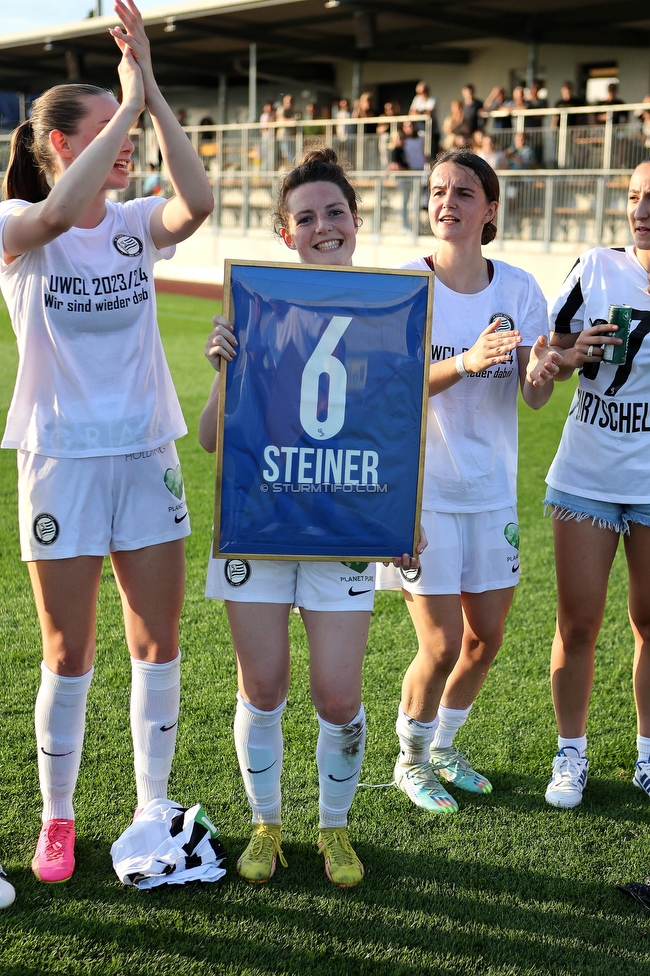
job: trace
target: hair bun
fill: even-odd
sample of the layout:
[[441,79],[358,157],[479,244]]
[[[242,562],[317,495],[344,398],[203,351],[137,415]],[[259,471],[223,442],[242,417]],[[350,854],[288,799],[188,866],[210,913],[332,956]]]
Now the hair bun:
[[485,224],[483,228],[481,240],[481,244],[484,245],[491,243],[495,239],[497,235],[497,227],[494,222],[490,222]]
[[336,152],[330,147],[326,146],[309,150],[304,153],[296,165],[299,166],[322,163],[320,164],[339,165],[339,160]]

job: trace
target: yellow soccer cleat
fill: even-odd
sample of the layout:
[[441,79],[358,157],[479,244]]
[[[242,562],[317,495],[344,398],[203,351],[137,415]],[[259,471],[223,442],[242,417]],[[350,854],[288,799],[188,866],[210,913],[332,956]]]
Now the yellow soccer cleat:
[[240,876],[252,883],[263,883],[269,880],[275,872],[276,860],[278,856],[283,867],[287,867],[287,863],[281,848],[281,827],[277,824],[267,824],[261,823],[255,825],[248,845],[237,862],[236,868]]
[[325,869],[327,876],[333,883],[343,887],[349,887],[357,885],[364,878],[364,867],[349,842],[347,827],[335,827],[333,828],[321,828],[319,832],[318,849],[325,857]]

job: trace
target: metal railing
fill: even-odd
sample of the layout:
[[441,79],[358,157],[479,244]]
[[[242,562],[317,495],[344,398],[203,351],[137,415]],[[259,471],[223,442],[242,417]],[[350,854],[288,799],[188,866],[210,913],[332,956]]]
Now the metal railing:
[[[274,208],[277,185],[291,152],[296,156],[311,145],[332,144],[348,163],[361,161],[363,166],[351,166],[350,175],[360,195],[361,234],[377,241],[386,236],[421,236],[430,234],[427,210],[427,172],[408,171],[386,172],[382,155],[403,117],[388,119],[282,123],[188,127],[188,135],[205,164],[216,204],[210,223],[214,229],[242,233],[255,229],[271,229],[270,214]],[[649,151],[639,122],[613,125],[613,112],[649,109],[645,102],[613,107],[511,111],[516,130],[521,131],[528,117],[540,116],[546,120],[546,127],[525,129],[532,148],[543,147],[544,167],[525,170],[498,169],[502,196],[498,215],[499,241],[520,240],[537,242],[546,249],[554,242],[577,242],[586,244],[627,244],[626,192],[631,170]],[[157,159],[157,145],[151,129],[131,132],[137,164],[128,190],[118,196],[123,199],[157,193],[167,196],[173,192],[165,173],[145,169],[145,159]],[[606,110],[608,119],[601,124],[569,125],[568,117],[602,110]],[[389,123],[385,133],[364,133],[361,128],[372,122]],[[0,136],[0,170],[4,170],[8,156],[8,139]],[[493,132],[498,147],[512,139],[512,129]],[[564,165],[561,170],[546,162],[556,154]],[[430,119],[423,119],[425,140],[431,137]],[[492,123],[506,113],[492,113]],[[600,165],[609,158],[610,166]]]
[[[527,142],[534,151],[538,167],[570,169],[582,168],[607,170],[611,168],[632,169],[643,159],[650,155],[650,126],[636,115],[641,112],[647,112],[650,120],[650,103],[639,103],[528,110],[512,109],[490,112],[485,130],[492,136],[497,150],[502,151],[510,146],[515,132],[525,132]],[[629,119],[625,122],[615,123],[614,118],[625,112]],[[509,128],[500,128],[506,122],[510,123]]]
[[[501,202],[497,217],[498,232],[495,247],[505,240],[537,241],[544,250],[557,242],[612,245],[622,245],[630,242],[626,210],[629,173],[623,170],[577,170],[498,171],[501,188]],[[373,243],[392,236],[431,236],[427,207],[428,199],[427,173],[368,171],[349,173],[359,195],[360,236],[371,236]],[[216,206],[209,223],[216,230],[246,235],[250,230],[271,230],[271,213],[275,208],[278,175],[270,174],[229,172],[210,175]],[[121,197],[146,195],[149,174],[135,173],[129,189]],[[172,193],[171,185],[163,177],[158,190],[166,196]]]

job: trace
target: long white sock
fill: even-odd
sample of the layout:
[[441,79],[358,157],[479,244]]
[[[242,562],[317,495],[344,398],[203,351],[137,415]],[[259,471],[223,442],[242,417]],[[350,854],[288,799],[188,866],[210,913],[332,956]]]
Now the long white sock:
[[569,747],[576,749],[581,757],[585,756],[587,745],[587,737],[585,735],[577,738],[567,738],[558,736],[558,751],[564,748]]
[[640,735],[637,735],[637,739],[638,761],[650,761],[650,737],[644,737]]
[[262,711],[245,700],[238,691],[233,730],[238,761],[248,800],[252,810],[252,823],[281,824],[281,777],[283,758],[283,742],[281,719],[286,703],[286,699],[272,711]]
[[359,779],[366,741],[366,723],[363,703],[358,713],[350,722],[340,727],[327,722],[318,715],[319,733],[316,755],[320,790],[319,801],[320,827],[335,827],[347,825],[347,817]]
[[138,807],[144,806],[152,799],[167,798],[168,783],[175,747],[180,705],[180,657],[180,653],[172,662],[160,664],[131,659],[132,673],[130,713]]
[[35,726],[38,756],[39,781],[43,799],[42,822],[54,819],[75,819],[72,798],[78,775],[85,730],[86,701],[93,674],[93,669],[79,677],[67,677],[56,675],[42,661],[41,666],[42,677],[35,707]]
[[396,732],[398,736],[400,745],[400,761],[406,763],[417,763],[429,761],[429,748],[439,724],[439,719],[437,715],[432,722],[426,723],[412,718],[405,713],[400,703],[396,725]]
[[439,724],[432,743],[432,748],[436,749],[441,748],[448,748],[453,745],[455,734],[466,722],[472,707],[471,705],[465,709],[453,709],[440,705],[438,712]]

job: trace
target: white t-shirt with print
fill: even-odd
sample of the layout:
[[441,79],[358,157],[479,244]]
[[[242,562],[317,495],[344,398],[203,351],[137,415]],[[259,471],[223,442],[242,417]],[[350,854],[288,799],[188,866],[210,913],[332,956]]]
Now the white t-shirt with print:
[[[423,506],[426,510],[455,513],[489,511],[516,504],[517,446],[517,408],[519,381],[516,352],[512,362],[493,367],[463,379],[429,399]],[[494,275],[490,284],[477,294],[463,294],[452,291],[439,280],[435,281],[432,338],[432,363],[458,355],[472,346],[482,331],[498,316],[522,333],[522,346],[532,346],[540,334],[548,335],[546,300],[531,274],[500,261],[493,261]],[[405,269],[427,270],[428,266],[423,257],[400,266]]]
[[581,332],[597,319],[607,320],[609,304],[632,306],[633,310],[626,365],[600,363],[596,369],[581,370],[577,389],[564,427],[560,444],[546,480],[552,488],[589,498],[617,503],[650,504],[650,339],[650,297],[647,293],[648,276],[631,245],[625,248],[594,248],[581,256],[564,283],[550,316],[551,329],[561,334]]
[[[91,229],[74,227],[46,245],[23,255],[8,265],[0,257],[0,286],[9,310],[18,345],[19,366],[2,446],[55,457],[87,457],[126,454],[163,445],[188,432],[165,358],[157,323],[153,267],[155,261],[173,256],[174,247],[158,250],[150,237],[151,212],[162,203],[159,198],[145,198],[119,204],[107,200],[103,222]],[[8,215],[30,204],[18,199],[0,203],[0,240]]]

